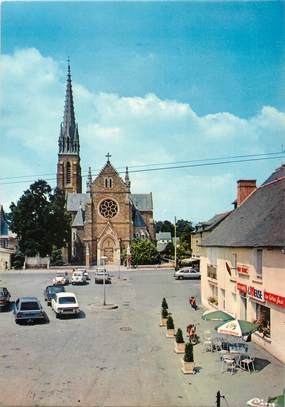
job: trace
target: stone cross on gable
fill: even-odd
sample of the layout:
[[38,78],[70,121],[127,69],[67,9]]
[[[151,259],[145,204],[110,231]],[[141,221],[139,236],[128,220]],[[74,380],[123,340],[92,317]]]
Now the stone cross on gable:
[[105,157],[107,158],[107,162],[111,162],[110,161],[111,154],[108,152]]

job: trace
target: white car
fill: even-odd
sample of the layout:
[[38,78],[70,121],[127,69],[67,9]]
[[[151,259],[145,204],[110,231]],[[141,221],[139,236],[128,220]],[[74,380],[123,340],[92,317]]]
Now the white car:
[[87,281],[86,276],[85,276],[83,271],[74,271],[71,278],[71,282],[73,285],[76,284],[86,284]]
[[85,269],[78,269],[78,271],[83,272],[83,273],[86,278],[86,280],[90,280],[89,274],[87,270]]
[[199,279],[201,278],[201,274],[195,268],[191,267],[184,267],[174,273],[174,275],[175,279]]
[[74,293],[68,292],[59,292],[61,293],[56,293],[55,298],[52,299],[51,306],[55,313],[56,313],[56,317],[58,318],[63,315],[77,315],[81,312],[80,311],[79,305],[76,297]]
[[95,273],[95,283],[98,284],[103,284],[105,278],[105,284],[111,284],[111,277],[107,271],[105,270],[100,270]]
[[53,285],[67,285],[69,284],[69,280],[68,275],[67,273],[57,273],[57,274],[53,279]]

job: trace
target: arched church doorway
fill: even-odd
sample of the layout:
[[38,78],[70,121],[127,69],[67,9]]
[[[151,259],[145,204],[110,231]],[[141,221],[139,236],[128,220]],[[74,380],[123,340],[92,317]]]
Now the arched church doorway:
[[108,264],[113,264],[114,262],[115,243],[113,239],[111,237],[107,237],[103,242],[101,252],[104,257],[106,257],[106,259],[105,263]]

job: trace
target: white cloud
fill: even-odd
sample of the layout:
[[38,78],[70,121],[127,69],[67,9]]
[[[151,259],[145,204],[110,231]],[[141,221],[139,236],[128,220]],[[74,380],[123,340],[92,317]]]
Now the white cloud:
[[[248,119],[241,118],[226,112],[213,113],[203,116],[198,116],[189,105],[175,100],[163,100],[151,93],[141,97],[126,97],[116,94],[94,93],[80,83],[79,78],[73,77],[75,111],[80,131],[82,168],[85,172],[90,164],[94,170],[103,167],[106,152],[111,151],[113,163],[117,166],[158,163],[245,154],[261,153],[278,150],[284,142],[285,126],[285,114],[270,106],[266,106],[255,116]],[[64,107],[65,81],[66,74],[61,64],[51,58],[45,57],[35,49],[19,50],[12,55],[3,55],[0,62],[1,76],[1,111],[2,157],[1,162],[2,176],[48,173],[56,172],[57,150],[57,140]],[[235,180],[239,178],[258,178],[261,182],[281,161],[268,162],[193,168],[131,174],[133,192],[153,192],[157,218],[178,216],[197,220],[211,217],[214,213],[228,210],[235,193]],[[2,202],[8,202],[16,199],[28,185],[2,185]]]

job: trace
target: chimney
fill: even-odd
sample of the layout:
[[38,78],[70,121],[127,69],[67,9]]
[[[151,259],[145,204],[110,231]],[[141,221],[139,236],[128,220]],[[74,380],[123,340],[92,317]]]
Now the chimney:
[[237,183],[237,195],[236,206],[239,207],[247,198],[252,192],[256,190],[256,180],[238,180]]

